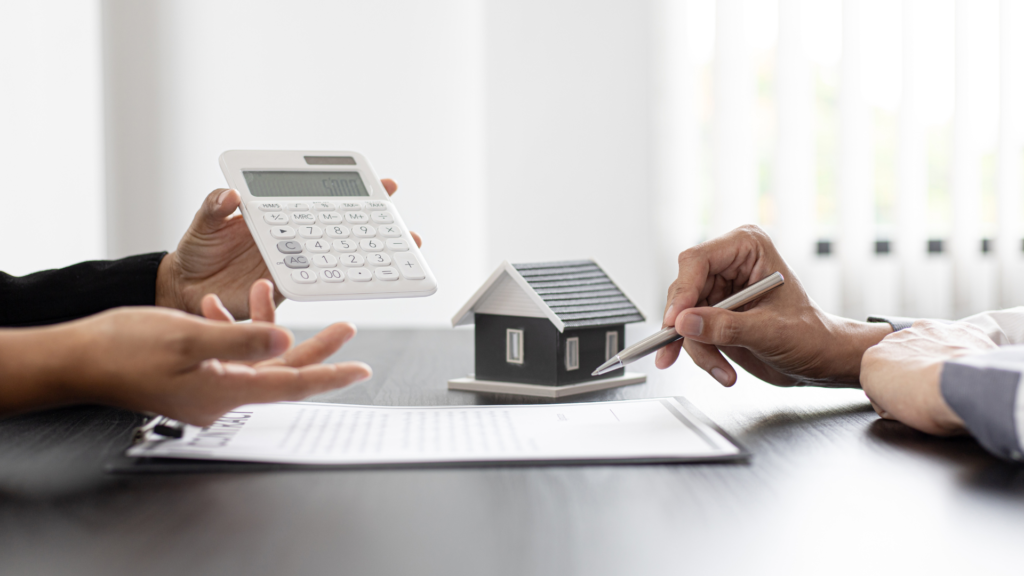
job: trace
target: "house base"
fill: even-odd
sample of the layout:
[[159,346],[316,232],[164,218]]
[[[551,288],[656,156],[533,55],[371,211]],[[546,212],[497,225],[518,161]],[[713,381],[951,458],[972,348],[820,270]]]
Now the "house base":
[[628,372],[623,375],[615,378],[601,379],[574,384],[555,386],[481,380],[477,380],[472,376],[448,380],[448,389],[479,392],[501,393],[535,397],[558,398],[633,384],[646,382],[646,374]]

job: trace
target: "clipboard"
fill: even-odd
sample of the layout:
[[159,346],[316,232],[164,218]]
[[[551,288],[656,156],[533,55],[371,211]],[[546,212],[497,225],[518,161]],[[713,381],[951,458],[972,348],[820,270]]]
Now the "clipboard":
[[[119,474],[214,473],[309,470],[443,468],[530,466],[559,466],[710,463],[727,463],[746,462],[752,457],[749,451],[683,397],[673,397],[674,403],[666,404],[675,417],[697,435],[713,430],[716,442],[723,439],[731,445],[731,450],[710,454],[680,455],[652,455],[648,457],[543,458],[491,459],[449,461],[409,462],[309,463],[258,461],[230,461],[204,458],[202,459],[128,456],[127,451],[107,463],[105,470],[110,473]],[[157,422],[155,417],[136,431],[133,447],[152,439],[155,428],[167,422]],[[575,405],[557,404],[539,406],[555,409],[566,406],[581,406],[594,407],[616,404],[620,402],[598,402]],[[311,403],[280,403],[289,405],[325,408],[338,405]],[[428,410],[435,410],[486,407],[439,406],[435,407],[408,407]],[[537,408],[537,405],[514,405],[506,408]],[[373,409],[388,408],[399,409],[403,407],[367,407],[362,408]],[[652,399],[647,402],[667,400],[668,399]]]

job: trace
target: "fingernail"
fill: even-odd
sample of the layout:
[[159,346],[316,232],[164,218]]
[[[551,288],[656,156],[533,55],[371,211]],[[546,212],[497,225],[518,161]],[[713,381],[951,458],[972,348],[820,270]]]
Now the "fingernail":
[[227,197],[231,191],[230,189],[223,191],[219,196],[216,203],[217,207],[218,207],[222,206]]
[[345,343],[349,342],[350,340],[356,336],[357,332],[357,328],[354,324],[348,323],[348,324],[351,328],[350,334],[349,334],[345,340]]
[[273,355],[278,355],[287,351],[290,345],[290,336],[286,331],[279,329],[275,329],[270,332],[269,347],[269,353]]
[[674,305],[670,305],[666,311],[663,322],[663,326],[669,326],[673,325],[675,320]]
[[357,381],[363,381],[367,380],[372,377],[372,369],[370,366],[363,363],[364,375],[360,377]]
[[728,375],[725,371],[720,368],[714,367],[711,371],[711,375],[724,386],[729,386],[729,379]]
[[698,336],[702,333],[704,324],[702,317],[696,314],[688,314],[683,318],[682,327],[683,335],[693,337]]

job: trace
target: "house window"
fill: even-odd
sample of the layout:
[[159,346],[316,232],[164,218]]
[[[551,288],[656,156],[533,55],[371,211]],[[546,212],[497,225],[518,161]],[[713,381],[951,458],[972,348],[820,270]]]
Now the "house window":
[[566,340],[565,359],[565,367],[567,371],[577,370],[579,367],[579,337],[571,337]]
[[605,333],[605,360],[608,361],[619,352],[618,337],[618,331],[610,331]]
[[522,364],[524,361],[524,351],[523,347],[524,337],[524,331],[520,329],[506,329],[506,361],[509,363]]

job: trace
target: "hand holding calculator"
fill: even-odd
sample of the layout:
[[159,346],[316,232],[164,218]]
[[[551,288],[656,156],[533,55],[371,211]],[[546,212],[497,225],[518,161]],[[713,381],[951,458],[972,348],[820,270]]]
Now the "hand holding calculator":
[[408,230],[366,159],[356,152],[227,151],[220,156],[220,165],[228,183],[242,195],[241,212],[281,295],[293,300],[311,301],[429,296],[437,290],[436,281]]

